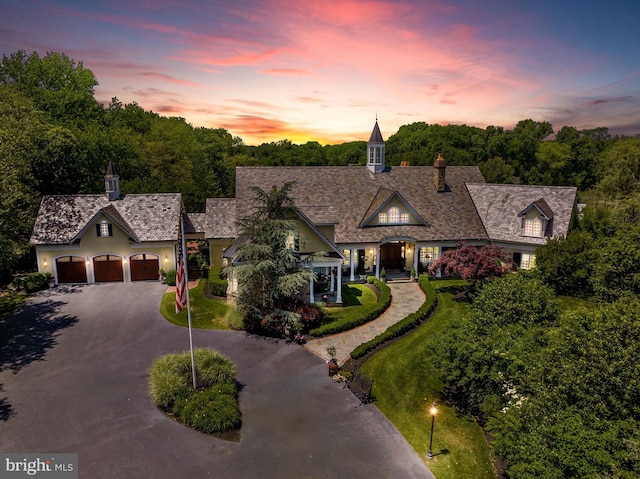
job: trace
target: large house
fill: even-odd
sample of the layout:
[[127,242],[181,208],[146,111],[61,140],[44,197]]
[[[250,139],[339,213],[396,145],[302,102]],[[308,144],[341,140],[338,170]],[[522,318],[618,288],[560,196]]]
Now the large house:
[[[209,241],[212,266],[225,266],[233,263],[237,256],[237,220],[251,212],[254,186],[266,191],[293,181],[292,196],[295,202],[300,240],[292,244],[301,257],[314,258],[313,267],[330,277],[330,289],[341,303],[341,282],[356,280],[362,274],[380,275],[381,269],[423,271],[447,249],[454,248],[461,242],[478,245],[493,243],[508,250],[519,268],[531,268],[535,263],[535,249],[550,237],[567,235],[576,213],[576,187],[564,187],[487,184],[478,168],[469,166],[448,166],[440,155],[431,166],[408,166],[390,167],[385,164],[385,145],[377,120],[367,146],[367,166],[285,167],[237,167],[236,172],[236,198],[207,198],[205,213],[190,213],[184,217],[188,236]],[[42,201],[31,240],[36,249],[39,270],[51,272],[58,282],[130,281],[156,279],[159,268],[175,269],[177,241],[182,208],[181,194],[120,195],[117,173],[110,162],[105,179],[106,193],[101,195],[45,196]],[[309,299],[314,299],[314,282],[309,286]],[[237,286],[231,277],[230,292],[235,293]]]
[[[239,234],[235,227],[235,221],[251,212],[252,187],[258,187],[265,191],[292,181],[296,183],[291,193],[299,215],[298,222],[301,239],[295,246],[303,256],[321,251],[328,252],[324,264],[317,262],[313,267],[322,268],[331,276],[333,290],[335,277],[353,281],[361,274],[373,274],[379,277],[382,269],[423,271],[447,249],[454,248],[461,242],[479,245],[493,243],[508,250],[519,267],[528,269],[535,264],[535,249],[550,237],[567,235],[575,214],[577,191],[575,187],[559,187],[487,184],[478,168],[469,166],[448,166],[440,155],[432,167],[418,166],[389,167],[385,165],[385,145],[377,120],[367,146],[367,166],[323,167],[237,167],[236,172],[236,198],[207,199],[205,235],[211,245],[212,261],[223,265],[233,261],[235,256],[233,242]],[[339,301],[341,280],[336,285]],[[313,298],[313,284],[310,284],[310,298]],[[232,292],[237,286],[230,282]]]

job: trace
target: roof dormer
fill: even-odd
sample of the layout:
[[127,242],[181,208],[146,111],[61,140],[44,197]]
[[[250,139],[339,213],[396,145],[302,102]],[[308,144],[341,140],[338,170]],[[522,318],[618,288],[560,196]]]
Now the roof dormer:
[[553,218],[554,214],[552,210],[544,199],[540,198],[532,203],[517,215],[521,220],[521,235],[531,237],[539,237],[552,236],[552,232]]

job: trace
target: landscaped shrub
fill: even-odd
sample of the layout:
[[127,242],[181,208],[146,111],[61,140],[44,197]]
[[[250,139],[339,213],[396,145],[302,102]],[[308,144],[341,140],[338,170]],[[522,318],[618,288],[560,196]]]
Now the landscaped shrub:
[[176,284],[176,274],[177,274],[176,270],[170,270],[166,272],[165,280],[166,280],[167,285],[171,286],[175,286]]
[[227,295],[228,280],[222,277],[222,274],[220,268],[215,268],[215,267],[210,270],[208,279],[209,293],[213,296],[226,297]]
[[352,329],[363,324],[379,317],[388,307],[391,301],[391,295],[390,288],[384,283],[375,278],[374,284],[380,292],[378,300],[375,304],[357,309],[357,316],[341,319],[341,320],[326,324],[309,331],[310,335],[316,337],[326,335],[334,334]]
[[198,391],[193,389],[191,365],[191,357],[189,352],[167,354],[155,361],[150,370],[150,390],[153,401],[161,409],[193,429],[207,433],[225,432],[239,428],[241,424],[236,380],[237,368],[228,358],[213,350],[201,348],[194,351],[194,359],[197,375]]
[[48,288],[48,280],[52,278],[51,273],[32,273],[26,276],[14,278],[11,284],[14,288],[23,290],[27,293],[33,293],[40,290]]
[[197,391],[190,397],[177,400],[173,407],[172,412],[175,416],[180,418],[184,424],[198,431],[210,434],[220,432],[235,430],[241,426],[241,416],[238,408],[237,393],[237,387],[235,383],[223,383],[207,389]]
[[437,303],[437,298],[434,286],[430,283],[427,275],[420,275],[419,280],[419,285],[424,292],[426,297],[425,301],[418,310],[391,326],[385,331],[366,343],[360,345],[352,351],[350,355],[352,359],[358,359],[385,342],[400,336],[413,329],[429,317],[436,307]]
[[322,313],[320,309],[313,305],[309,304],[304,304],[296,309],[296,313],[300,314],[300,321],[303,325],[302,330],[303,332],[315,327],[319,325],[322,318]]

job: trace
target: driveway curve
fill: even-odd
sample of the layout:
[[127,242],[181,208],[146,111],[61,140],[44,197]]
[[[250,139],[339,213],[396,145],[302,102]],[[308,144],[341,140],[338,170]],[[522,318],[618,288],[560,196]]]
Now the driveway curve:
[[238,365],[243,423],[240,440],[234,443],[194,432],[162,414],[154,406],[148,394],[148,369],[155,358],[169,352],[188,350],[188,330],[168,324],[157,311],[165,287],[155,282],[126,284],[102,284],[57,288],[37,294],[9,319],[21,331],[10,341],[0,345],[0,451],[7,453],[79,453],[79,477],[88,478],[324,478],[433,478],[424,461],[373,405],[357,407],[358,399],[328,378],[325,362],[299,346],[228,331],[193,330],[195,347],[213,347],[229,357]]

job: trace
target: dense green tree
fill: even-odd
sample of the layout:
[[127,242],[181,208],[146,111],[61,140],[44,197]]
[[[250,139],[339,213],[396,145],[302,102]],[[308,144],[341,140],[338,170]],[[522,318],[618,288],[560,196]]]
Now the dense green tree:
[[598,246],[598,255],[593,274],[590,279],[594,292],[601,300],[612,301],[630,294],[640,297],[640,246],[640,226],[622,227],[613,237],[601,240]]
[[77,63],[62,53],[49,52],[42,58],[35,52],[29,55],[24,51],[18,51],[8,56],[4,55],[0,64],[0,85],[13,85],[19,90],[30,97],[38,108],[49,114],[56,120],[73,121],[81,119],[94,118],[99,114],[102,108],[94,98],[94,87],[99,84],[91,70],[85,69],[82,62]]
[[520,181],[515,175],[515,169],[512,165],[507,163],[500,157],[493,157],[484,162],[483,162],[478,165],[481,172],[487,183],[508,184],[516,184]]
[[547,340],[544,329],[557,320],[558,304],[551,289],[534,276],[520,270],[484,284],[474,299],[469,317],[455,319],[451,329],[444,334],[438,356],[447,398],[459,408],[484,423],[489,417],[530,392],[534,386],[533,380],[537,375],[534,359]]
[[536,270],[540,272],[545,283],[551,286],[557,294],[584,297],[592,296],[593,291],[590,279],[593,273],[594,264],[598,256],[593,237],[590,233],[577,229],[570,232],[566,238],[556,237],[548,239],[546,244],[536,250]]
[[40,199],[37,180],[31,165],[31,159],[39,153],[38,149],[39,137],[48,127],[43,120],[43,115],[34,106],[31,100],[11,86],[0,86],[0,172],[0,245],[0,279],[7,277],[22,255],[26,254],[29,249],[28,242]]
[[625,138],[618,140],[608,149],[602,154],[602,170],[604,173],[601,180],[598,185],[598,189],[607,197],[612,198],[628,195],[637,190],[640,183],[640,140],[635,138]]
[[297,254],[294,247],[298,234],[295,222],[295,206],[290,194],[294,183],[288,182],[279,189],[275,188],[266,192],[257,187],[253,187],[255,212],[237,221],[239,236],[238,246],[239,252],[238,259],[239,265],[232,268],[238,283],[238,294],[237,303],[244,316],[245,326],[249,331],[286,336],[301,329],[300,316],[295,311],[300,301],[300,294],[315,275],[312,269]]

